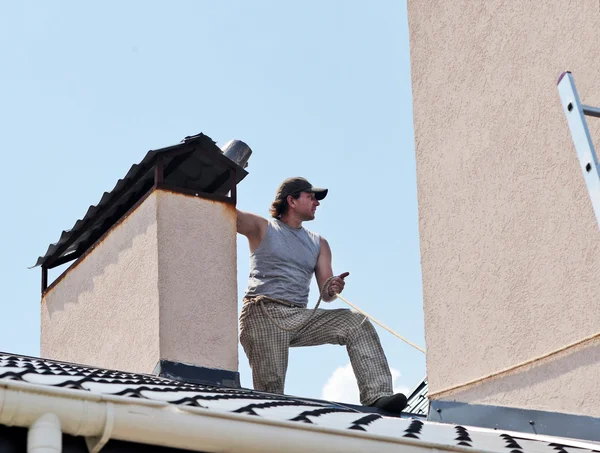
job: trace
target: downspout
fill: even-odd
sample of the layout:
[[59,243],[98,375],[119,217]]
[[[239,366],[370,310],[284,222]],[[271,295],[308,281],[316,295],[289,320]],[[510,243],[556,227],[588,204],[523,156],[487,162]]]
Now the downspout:
[[56,415],[51,413],[46,413],[39,418],[29,427],[27,439],[27,453],[62,453],[62,435],[60,421]]

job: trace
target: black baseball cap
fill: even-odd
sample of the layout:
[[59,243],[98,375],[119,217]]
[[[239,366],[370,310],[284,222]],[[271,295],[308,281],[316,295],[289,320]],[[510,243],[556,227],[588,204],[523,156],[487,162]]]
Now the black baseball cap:
[[305,178],[299,177],[291,177],[293,178],[288,178],[278,187],[275,199],[285,199],[289,195],[290,195],[302,192],[310,192],[314,193],[317,200],[321,200],[325,198],[328,192],[328,189],[313,187]]

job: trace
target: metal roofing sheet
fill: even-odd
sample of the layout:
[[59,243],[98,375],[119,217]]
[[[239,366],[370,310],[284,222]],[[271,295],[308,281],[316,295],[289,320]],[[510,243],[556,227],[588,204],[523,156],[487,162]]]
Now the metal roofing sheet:
[[50,245],[44,255],[39,257],[34,267],[44,265],[50,268],[78,258],[124,214],[154,186],[154,168],[158,158],[162,158],[164,171],[164,185],[218,195],[225,195],[230,189],[232,185],[230,170],[235,170],[237,184],[248,174],[244,169],[223,155],[213,140],[202,133],[194,136],[186,137],[182,143],[161,149],[149,151],[139,163],[132,165],[125,177],[119,180],[110,192],[105,192],[98,203],[89,207],[85,215],[70,229],[62,232],[58,241]]
[[422,382],[414,389],[408,397],[407,408],[406,406],[405,411],[415,414],[428,415],[429,410],[428,391],[428,385],[427,380],[425,377]]
[[[498,453],[567,453],[571,452],[590,453],[599,451],[599,444],[572,439],[458,425],[421,420],[410,414],[405,414],[401,417],[386,417],[379,414],[365,414],[334,403],[258,392],[247,389],[238,389],[192,384],[146,375],[103,369],[46,359],[28,357],[0,352],[0,384],[7,387],[14,383],[24,392],[30,386],[33,392],[42,386],[63,388],[62,394],[74,398],[87,394],[108,395],[121,398],[122,404],[138,404],[140,400],[148,400],[170,405],[199,407],[209,412],[239,414],[252,424],[256,418],[297,423],[298,428],[305,430],[313,426],[337,430],[341,434],[347,430],[360,431],[368,435],[387,439],[410,438],[416,445],[420,444],[433,450],[438,449]],[[231,424],[234,429],[240,424]]]

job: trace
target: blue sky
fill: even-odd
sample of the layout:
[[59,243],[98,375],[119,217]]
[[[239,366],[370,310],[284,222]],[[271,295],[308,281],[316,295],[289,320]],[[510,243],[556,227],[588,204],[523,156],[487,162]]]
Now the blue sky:
[[[408,34],[405,1],[315,1],[293,2],[263,1],[207,1],[49,2],[39,1],[3,2],[0,8],[0,109],[3,172],[0,281],[3,289],[0,351],[39,355],[40,271],[26,269],[72,224],[150,150],[177,143],[185,136],[203,132],[221,145],[234,137],[247,142],[253,150],[248,177],[238,186],[238,208],[266,216],[276,188],[285,177],[300,175],[331,191],[307,227],[327,238],[332,248],[335,273],[350,271],[344,296],[416,343],[424,345],[421,281]],[[291,350],[286,393],[314,397],[333,395],[322,389],[337,389],[339,399],[353,399],[346,350],[336,345]],[[425,374],[424,356],[381,329],[379,333],[399,388],[413,387]],[[241,300],[248,276],[248,249],[245,237],[238,236],[238,285]],[[240,348],[241,383],[251,388],[251,377],[246,358]],[[313,286],[310,307],[318,298]],[[339,300],[328,307],[344,307]]]

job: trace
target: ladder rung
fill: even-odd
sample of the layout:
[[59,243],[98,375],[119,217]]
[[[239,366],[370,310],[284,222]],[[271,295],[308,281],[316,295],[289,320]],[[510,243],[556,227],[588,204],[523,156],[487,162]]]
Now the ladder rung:
[[600,119],[600,108],[584,105],[582,105],[582,108],[585,115],[595,117],[599,117]]

